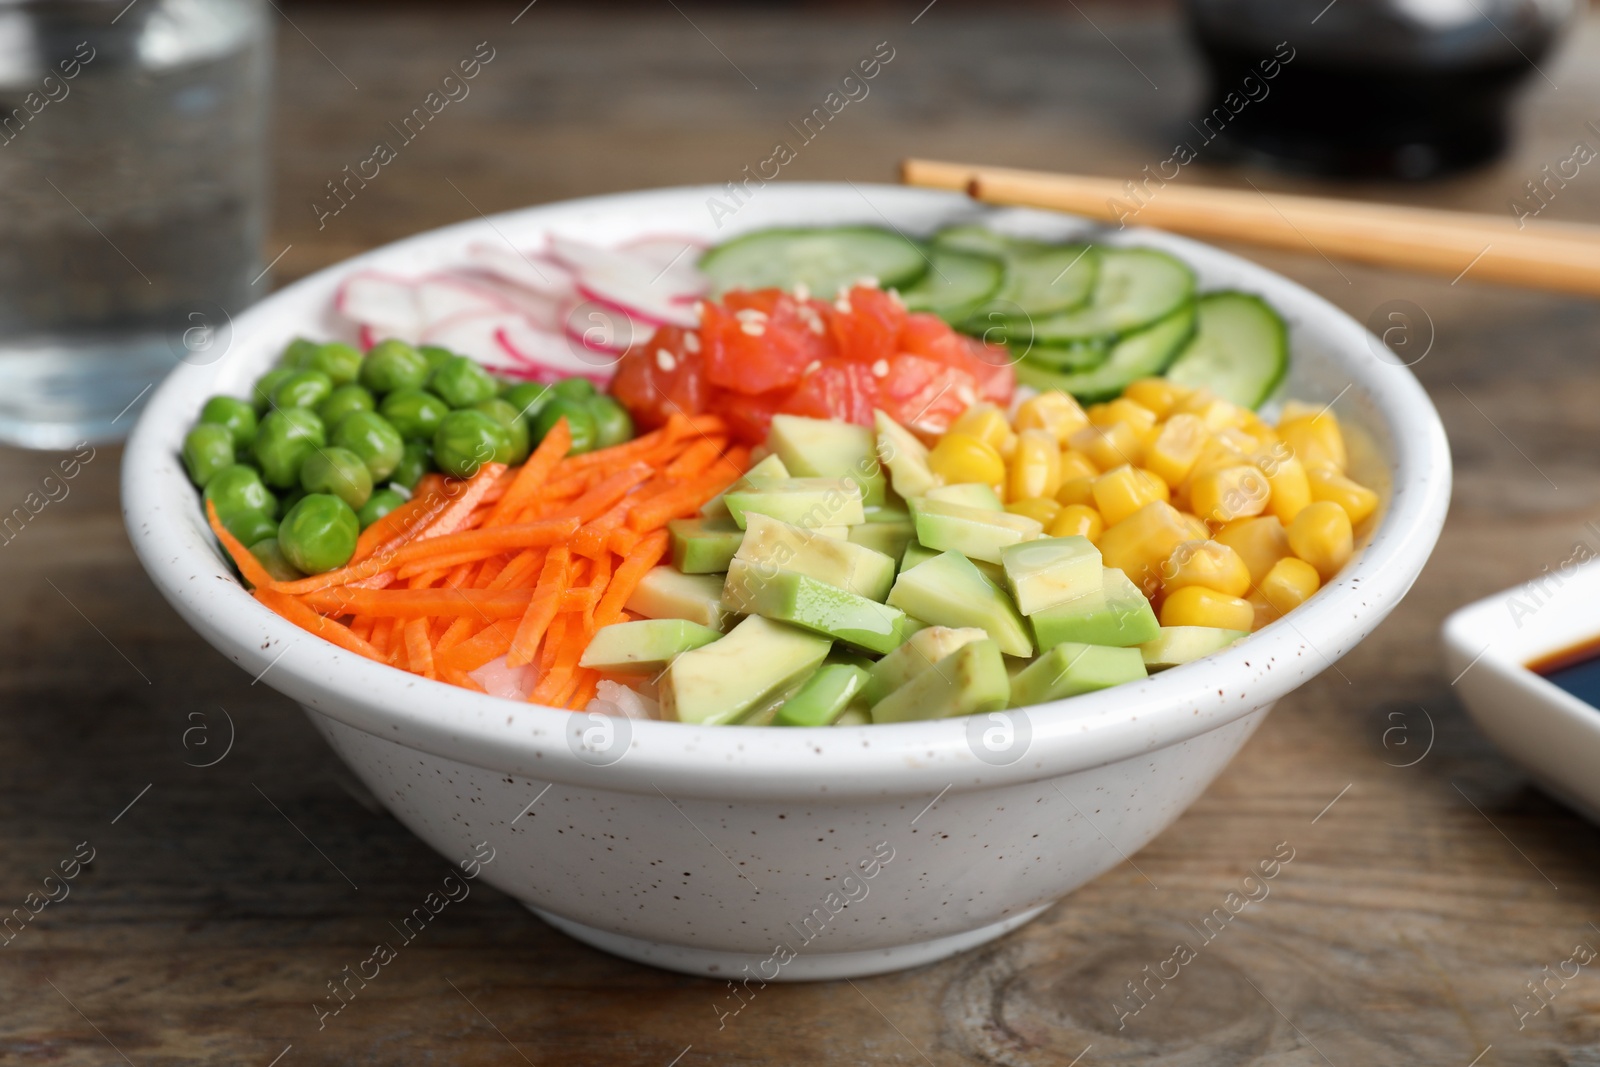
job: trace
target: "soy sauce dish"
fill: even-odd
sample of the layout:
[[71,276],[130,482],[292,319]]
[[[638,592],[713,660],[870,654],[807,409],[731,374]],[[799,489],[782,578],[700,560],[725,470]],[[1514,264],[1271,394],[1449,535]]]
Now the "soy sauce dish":
[[1596,823],[1600,821],[1600,680],[1600,620],[1593,608],[1600,591],[1600,561],[1548,568],[1543,576],[1460,609],[1447,619],[1442,634],[1448,669],[1477,725],[1546,791]]
[[[832,979],[892,971],[937,960],[1004,935],[1144,846],[1201,795],[1279,699],[1344,655],[1390,612],[1421,571],[1444,521],[1450,490],[1450,457],[1438,416],[1418,383],[1356,321],[1287,279],[1205,245],[1152,231],[1101,232],[1067,215],[983,210],[960,196],[894,187],[785,183],[764,188],[731,218],[707,211],[714,187],[646,191],[538,207],[432,231],[358,257],[287,287],[235,319],[231,349],[206,365],[181,365],[156,392],[127,445],[123,474],[125,520],[138,555],[163,595],[198,632],[247,672],[299,702],[330,745],[396,817],[450,861],[471,858],[482,841],[496,849],[481,876],[575,938],[626,958],[688,973],[774,981]],[[1287,328],[1288,374],[1258,409],[1275,422],[1286,399],[1330,412],[1344,430],[1350,479],[1376,492],[1377,508],[1355,527],[1355,553],[1283,618],[1258,616],[1208,655],[1147,675],[1133,669],[1111,688],[986,713],[904,721],[852,709],[829,726],[717,725],[591,714],[492,695],[427,677],[427,624],[409,672],[318,637],[254,599],[220,549],[181,455],[208,397],[246,396],[297,337],[369,347],[382,338],[356,329],[337,306],[351,280],[430,276],[497,250],[505,273],[519,274],[514,250],[546,248],[552,238],[607,249],[666,233],[706,247],[766,229],[884,225],[918,241],[967,223],[1053,247],[1083,239],[1104,250],[1148,248],[1188,265],[1195,290],[1268,306]],[[1028,498],[1020,527],[1050,522],[1056,503]],[[559,358],[577,375],[605,379],[581,348]],[[1101,355],[1057,347],[1058,366]],[[316,489],[288,487],[283,502],[315,500]],[[1209,351],[1197,371],[1213,374],[1227,359]],[[1039,380],[1084,385],[1084,376],[1039,374]],[[1020,381],[1031,361],[1012,338]],[[316,626],[315,611],[288,614]]]

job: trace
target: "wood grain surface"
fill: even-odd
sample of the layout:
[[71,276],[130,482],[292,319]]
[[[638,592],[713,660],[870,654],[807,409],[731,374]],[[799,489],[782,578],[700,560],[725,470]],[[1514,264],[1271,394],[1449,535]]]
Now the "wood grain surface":
[[[133,559],[117,509],[118,449],[99,448],[61,498],[1,547],[0,915],[64,890],[0,947],[0,1063],[24,1065],[672,1064],[1331,1065],[1600,1065],[1600,982],[1594,964],[1534,1002],[1527,989],[1600,935],[1600,832],[1535,791],[1470,725],[1442,668],[1436,631],[1448,611],[1560,562],[1600,511],[1600,310],[1588,302],[1335,264],[1310,251],[1250,254],[1321,292],[1362,321],[1403,300],[1418,328],[1416,370],[1439,406],[1456,452],[1455,504],[1439,549],[1409,597],[1371,640],[1281,704],[1222,777],[1180,821],[1142,852],[999,943],[938,965],[868,981],[767,988],[719,1030],[720,984],[637,967],[573,943],[486,886],[447,914],[320,1031],[311,1004],[437,882],[443,863],[366,796],[290,702],[218,656],[162,602]],[[520,1],[479,7],[291,9],[279,24],[276,219],[269,249],[280,283],[414,230],[575,194],[737,178],[882,40],[896,50],[866,99],[848,106],[785,172],[785,178],[889,181],[904,154],[1129,177],[1169,154],[1199,79],[1172,15],[1069,3],[1056,8],[895,7],[590,9]],[[1600,27],[1590,23],[1528,86],[1515,155],[1489,169],[1431,186],[1351,187],[1191,165],[1204,182],[1504,213],[1525,182],[1597,136],[1584,123],[1600,117]],[[472,87],[322,229],[311,204],[481,41],[496,52]],[[1281,849],[1293,851],[1263,898],[1208,941],[1196,930],[1250,870]],[[0,450],[0,501],[21,501],[59,457]],[[1600,220],[1600,172],[1585,171],[1556,194],[1542,218]],[[1173,980],[1127,988],[1164,967],[1181,941],[1193,952]]]

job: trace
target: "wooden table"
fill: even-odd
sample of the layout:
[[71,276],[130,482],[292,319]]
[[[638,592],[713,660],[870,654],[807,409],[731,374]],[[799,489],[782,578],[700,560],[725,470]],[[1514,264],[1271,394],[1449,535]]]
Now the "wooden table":
[[[100,448],[70,489],[0,551],[6,710],[0,726],[0,912],[19,906],[76,850],[94,861],[0,951],[0,1064],[680,1064],[728,1063],[1533,1065],[1600,1064],[1600,982],[1588,967],[1535,1016],[1526,985],[1600,937],[1600,832],[1536,792],[1470,725],[1441,666],[1436,631],[1449,610],[1563,560],[1600,509],[1600,376],[1592,369],[1600,312],[1592,303],[1334,266],[1313,255],[1258,255],[1365,320],[1385,300],[1410,299],[1430,315],[1437,336],[1417,370],[1441,410],[1456,450],[1456,503],[1437,553],[1410,596],[1372,639],[1282,704],[1209,793],[1150,847],[1005,940],[937,966],[855,983],[770,988],[720,1031],[713,1008],[722,986],[627,964],[569,941],[493,890],[475,894],[320,1032],[311,1005],[330,976],[361,956],[434,881],[438,861],[355,784],[291,703],[213,653],[158,597],[129,551],[116,504],[118,449]],[[400,235],[488,212],[591,192],[734,178],[881,40],[896,51],[870,92],[798,156],[786,177],[888,181],[905,153],[1129,176],[1164,156],[1198,78],[1169,13],[1097,7],[974,12],[955,6],[801,10],[735,11],[685,4],[589,14],[521,1],[483,7],[294,9],[280,27],[276,253],[281,282]],[[1531,84],[1516,156],[1483,172],[1429,187],[1332,190],[1498,212],[1542,164],[1565,158],[1600,112],[1600,28],[1593,24]],[[320,231],[310,204],[482,40],[495,54],[471,88]],[[1121,1030],[1111,1005],[1282,841],[1295,855],[1271,889]],[[47,472],[53,456],[0,451],[0,499],[17,502]],[[1600,176],[1586,172],[1557,195],[1548,217],[1596,218]],[[1331,187],[1253,173],[1268,190]],[[1241,182],[1239,174],[1197,170],[1191,180]]]

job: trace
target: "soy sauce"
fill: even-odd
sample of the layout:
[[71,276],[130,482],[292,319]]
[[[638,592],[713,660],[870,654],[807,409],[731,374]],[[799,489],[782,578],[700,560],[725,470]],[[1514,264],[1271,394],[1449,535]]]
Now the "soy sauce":
[[1590,706],[1600,708],[1600,635],[1529,661],[1526,667]]

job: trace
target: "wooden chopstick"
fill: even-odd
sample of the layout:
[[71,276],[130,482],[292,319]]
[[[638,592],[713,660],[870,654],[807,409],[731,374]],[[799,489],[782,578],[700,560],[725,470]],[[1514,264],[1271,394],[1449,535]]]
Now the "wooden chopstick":
[[1200,237],[1257,244],[1459,279],[1464,278],[1600,297],[1600,227],[1528,221],[1520,229],[1513,218],[1284,194],[1201,187],[1153,178],[1131,190],[1119,180],[911,159],[902,163],[902,180],[909,185],[964,191],[985,203],[1065,211],[1112,223],[1149,226]]

